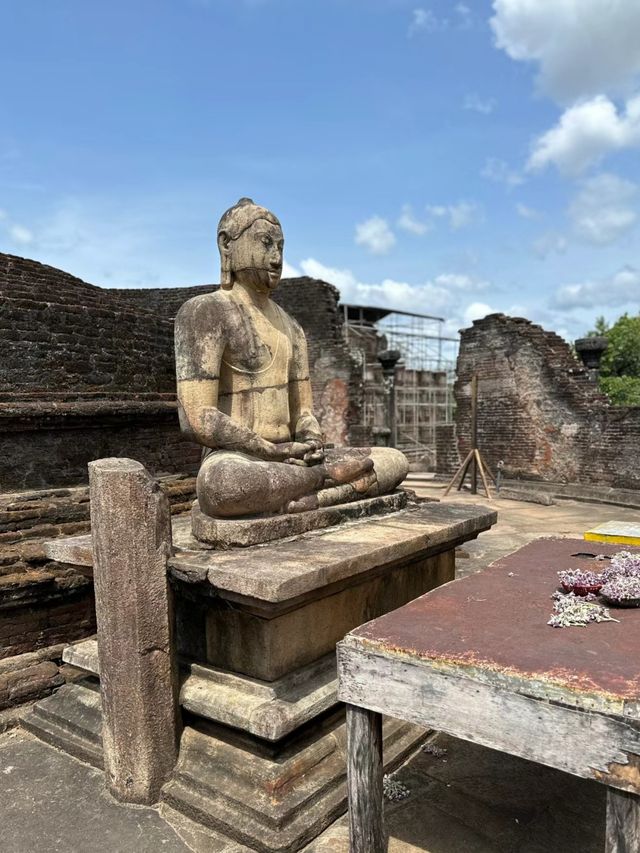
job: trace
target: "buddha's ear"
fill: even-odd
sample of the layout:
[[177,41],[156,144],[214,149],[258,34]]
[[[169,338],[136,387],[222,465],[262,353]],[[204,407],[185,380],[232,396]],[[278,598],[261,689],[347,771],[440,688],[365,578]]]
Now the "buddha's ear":
[[218,233],[217,240],[219,250],[221,255],[228,256],[230,253],[231,236],[225,231],[223,230]]

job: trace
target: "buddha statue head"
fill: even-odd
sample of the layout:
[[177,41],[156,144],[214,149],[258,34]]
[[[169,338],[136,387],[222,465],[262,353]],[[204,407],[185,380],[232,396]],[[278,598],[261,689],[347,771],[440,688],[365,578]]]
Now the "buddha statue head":
[[268,210],[256,204],[250,198],[241,198],[237,203],[223,214],[218,225],[217,238],[221,259],[221,286],[225,289],[231,289],[236,281],[262,293],[268,293],[276,288],[280,280],[282,272],[284,238],[280,223],[276,216]]

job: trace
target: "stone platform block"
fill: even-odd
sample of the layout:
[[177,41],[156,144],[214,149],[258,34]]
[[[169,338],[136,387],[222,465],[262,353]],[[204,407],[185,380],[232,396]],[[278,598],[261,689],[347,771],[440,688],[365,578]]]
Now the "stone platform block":
[[192,509],[192,529],[195,539],[217,549],[226,549],[232,547],[248,547],[302,534],[314,530],[324,529],[348,521],[397,511],[406,507],[408,500],[407,492],[400,490],[391,494],[298,513],[287,513],[262,517],[231,519],[213,518],[206,515],[201,511],[198,501],[194,502]]

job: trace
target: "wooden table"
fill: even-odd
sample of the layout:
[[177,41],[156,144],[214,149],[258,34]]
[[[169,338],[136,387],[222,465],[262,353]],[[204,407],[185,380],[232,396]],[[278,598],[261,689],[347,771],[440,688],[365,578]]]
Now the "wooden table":
[[584,553],[612,555],[620,546],[565,539],[541,539],[500,560],[481,573],[448,584],[349,633],[338,646],[339,698],[347,703],[348,777],[352,853],[381,853],[386,850],[382,806],[381,714],[439,729],[451,735],[608,785],[606,847],[607,853],[638,853],[640,848],[640,609],[616,609],[613,615],[621,621],[558,629],[546,625],[552,611],[551,595],[558,586],[556,571],[571,567],[597,569],[602,566]]

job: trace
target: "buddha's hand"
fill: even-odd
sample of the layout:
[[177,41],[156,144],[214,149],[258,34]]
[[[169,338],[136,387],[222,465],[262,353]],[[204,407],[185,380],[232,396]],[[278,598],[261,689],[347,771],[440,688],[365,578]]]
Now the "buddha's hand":
[[305,465],[305,456],[309,454],[310,449],[306,443],[294,441],[289,442],[275,443],[264,441],[261,449],[260,456],[267,461],[272,461],[285,462],[293,464]]
[[303,442],[308,449],[308,451],[303,458],[305,463],[309,465],[314,465],[322,463],[325,458],[324,450],[322,441],[318,439],[310,439]]

